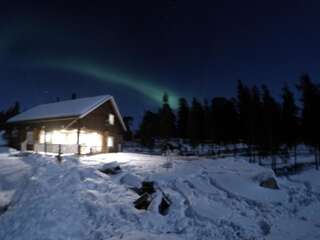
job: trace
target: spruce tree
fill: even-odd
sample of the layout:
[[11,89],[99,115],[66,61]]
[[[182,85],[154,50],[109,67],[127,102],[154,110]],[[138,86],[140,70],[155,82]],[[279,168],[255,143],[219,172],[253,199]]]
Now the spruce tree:
[[240,129],[239,134],[241,142],[245,143],[248,147],[248,152],[250,157],[250,161],[252,161],[253,146],[252,137],[253,132],[252,131],[251,120],[252,122],[251,115],[252,115],[251,110],[252,112],[251,105],[252,107],[251,98],[251,93],[250,89],[246,86],[239,80],[238,82],[237,97],[237,104],[239,117],[239,121]]
[[238,105],[239,119],[241,127],[240,129],[241,129],[240,135],[242,139],[245,143],[249,143],[250,127],[249,120],[250,122],[250,108],[251,96],[249,88],[242,83],[239,79],[238,83],[237,98]]
[[212,124],[212,116],[210,107],[208,102],[205,98],[203,108],[203,129],[202,127],[203,134],[202,132],[203,139],[207,141],[212,140],[211,132]]
[[203,108],[201,103],[195,98],[193,98],[192,103],[192,104],[189,115],[188,128],[188,135],[194,145],[200,143],[201,140],[203,140],[203,114]]
[[167,93],[165,93],[163,97],[163,103],[162,108],[160,108],[158,113],[159,117],[159,136],[163,138],[168,139],[174,137],[176,132],[175,119],[175,115],[172,110],[169,104],[169,97]]
[[5,113],[5,121],[6,121],[10,118],[20,113],[20,104],[17,100],[17,102],[15,102],[13,106],[8,109]]
[[272,168],[274,169],[276,168],[276,164],[275,153],[279,150],[280,144],[280,106],[271,95],[266,85],[262,85],[262,126],[264,130],[263,135],[264,133],[265,139],[263,146],[266,153],[267,154],[272,156]]
[[[249,119],[250,123],[250,137],[253,148],[252,153],[252,161],[255,162],[255,158],[257,151],[260,153],[260,147],[261,143],[265,137],[262,132],[262,124],[261,126],[262,121],[261,116],[262,112],[262,106],[260,92],[257,86],[253,86],[251,90],[250,111],[250,115]],[[260,156],[259,159],[259,163],[261,163],[260,160]]]
[[158,133],[159,119],[157,114],[150,111],[146,111],[144,114],[142,121],[139,127],[138,134],[138,136],[142,145],[152,148],[154,145],[155,138],[158,136]]
[[281,141],[286,147],[288,154],[291,149],[295,150],[294,151],[295,167],[296,165],[296,148],[298,141],[299,131],[299,127],[298,108],[295,102],[294,96],[292,92],[290,90],[286,84],[282,89],[282,96],[281,119]]
[[225,144],[235,143],[238,139],[238,129],[239,125],[238,120],[238,116],[234,100],[229,100],[225,98],[221,97],[217,97],[212,99],[211,106],[211,120],[212,118],[211,127],[212,137],[215,143],[220,145]]
[[128,141],[132,140],[133,136],[132,130],[131,129],[133,121],[133,117],[131,116],[124,116],[123,119],[123,121],[125,125],[127,130],[124,135],[124,139]]
[[319,124],[320,120],[319,108],[320,104],[320,91],[318,86],[313,83],[308,75],[304,74],[301,78],[299,83],[298,88],[301,91],[302,95],[301,101],[303,105],[302,114],[302,129],[304,142],[308,145],[314,149],[315,160],[315,164],[317,169],[319,168],[319,154],[320,146],[318,138],[320,133],[320,128]]
[[282,89],[282,97],[281,118],[281,122],[282,142],[290,149],[295,145],[297,144],[298,138],[299,129],[298,108],[295,102],[294,96],[292,92],[290,90],[286,84]]
[[184,139],[187,138],[188,135],[187,130],[188,132],[188,124],[189,112],[189,108],[187,100],[184,98],[180,98],[179,101],[179,105],[177,115],[177,136]]

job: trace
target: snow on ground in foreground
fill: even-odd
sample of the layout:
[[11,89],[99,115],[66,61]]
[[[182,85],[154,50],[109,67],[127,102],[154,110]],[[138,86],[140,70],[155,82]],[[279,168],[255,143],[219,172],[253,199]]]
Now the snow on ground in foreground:
[[[127,240],[156,239],[174,240],[181,239],[320,239],[320,173],[312,170],[287,178],[277,178],[281,190],[272,190],[260,187],[257,179],[261,176],[274,176],[270,170],[233,157],[216,160],[192,157],[185,158],[156,156],[128,153],[106,154],[77,158],[67,156],[62,164],[57,163],[54,158],[35,155],[17,157],[2,153],[0,157],[0,193],[10,195],[2,198],[11,202],[7,211],[0,215],[0,239],[6,240],[13,239],[46,239],[51,240],[80,239],[123,239]],[[144,180],[154,181],[168,195],[172,202],[168,215],[163,216],[158,213],[157,206],[151,205],[148,211],[134,209],[133,202],[139,196],[127,188],[138,185]],[[105,175],[97,170],[105,164],[116,161],[121,167],[123,172],[114,176]]]

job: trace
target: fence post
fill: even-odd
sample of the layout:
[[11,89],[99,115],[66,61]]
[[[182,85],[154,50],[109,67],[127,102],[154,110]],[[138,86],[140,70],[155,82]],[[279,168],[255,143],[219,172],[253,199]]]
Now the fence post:
[[77,140],[78,154],[79,156],[81,153],[81,147],[79,143],[80,141],[80,128],[78,128],[77,131]]
[[62,154],[61,144],[59,144],[58,147],[58,152],[57,159],[60,164],[62,161],[61,152]]
[[44,152],[47,153],[47,142],[46,137],[47,131],[46,133],[46,128],[44,128]]

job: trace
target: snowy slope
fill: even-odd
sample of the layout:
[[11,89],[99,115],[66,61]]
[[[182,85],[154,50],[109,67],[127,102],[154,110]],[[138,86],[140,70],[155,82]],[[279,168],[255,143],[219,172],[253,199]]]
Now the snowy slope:
[[[167,157],[127,153],[116,153],[77,158],[68,157],[60,164],[53,158],[34,155],[17,157],[2,154],[0,164],[0,180],[5,179],[6,183],[0,186],[0,192],[13,191],[9,208],[0,217],[0,239],[49,239],[124,239],[128,240],[155,239],[177,240],[182,239],[320,239],[320,173],[311,170],[289,178],[277,178],[281,190],[272,190],[260,187],[256,179],[262,175],[273,176],[272,172],[268,169],[251,164],[242,159],[230,158],[215,160],[196,158]],[[135,209],[133,203],[139,196],[128,188],[137,185],[144,180],[151,180],[168,195],[172,203],[167,216],[159,215],[156,203],[152,203],[148,211]],[[119,174],[110,176],[97,171],[103,164],[116,162],[121,166],[122,170]],[[21,175],[8,180],[8,172],[11,176],[17,168]]]

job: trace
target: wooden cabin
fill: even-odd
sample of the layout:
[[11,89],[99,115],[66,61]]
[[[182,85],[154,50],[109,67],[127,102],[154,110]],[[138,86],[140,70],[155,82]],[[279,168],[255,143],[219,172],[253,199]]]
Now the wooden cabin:
[[116,152],[121,151],[123,139],[123,134],[127,130],[116,103],[113,97],[109,95],[102,96],[90,97],[39,105],[17,115],[11,118],[7,122],[7,133],[9,146],[25,151],[26,150],[45,153],[66,154],[84,154],[97,153]]

